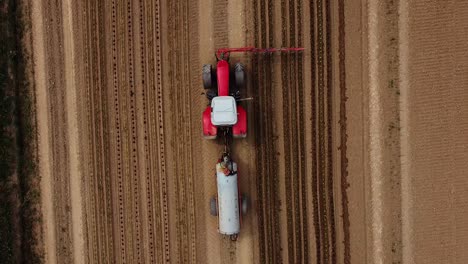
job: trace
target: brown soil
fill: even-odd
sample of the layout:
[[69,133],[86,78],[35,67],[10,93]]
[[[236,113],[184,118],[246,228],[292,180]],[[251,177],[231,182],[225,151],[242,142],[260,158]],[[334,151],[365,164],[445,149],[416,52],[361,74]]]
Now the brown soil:
[[[429,201],[429,206],[409,210],[431,191],[430,186],[418,188],[424,174],[416,170],[431,160],[411,152],[432,151],[428,139],[441,135],[434,132],[415,142],[416,133],[424,134],[429,123],[415,121],[424,101],[435,99],[437,88],[418,102],[416,92],[408,90],[408,85],[418,83],[425,75],[406,76],[423,67],[436,72],[440,68],[400,57],[405,48],[398,43],[433,46],[418,35],[403,35],[397,12],[423,12],[417,7],[360,3],[345,5],[345,1],[234,1],[220,0],[186,1],[53,1],[33,1],[33,33],[44,226],[47,263],[373,263],[425,261],[423,246],[435,246],[415,223],[427,216],[431,205],[441,209],[453,206],[464,206],[455,181],[446,172],[442,179],[451,184],[446,193],[450,199],[446,202]],[[239,241],[233,242],[217,233],[217,219],[209,214],[209,198],[216,193],[213,175],[215,163],[223,148],[221,141],[204,141],[201,136],[201,113],[207,104],[201,84],[201,64],[215,63],[214,53],[217,48],[242,46],[271,47],[303,46],[306,52],[294,54],[233,54],[230,62],[243,61],[248,73],[248,84],[243,96],[255,99],[243,103],[249,114],[249,137],[232,143],[232,154],[239,164],[241,191],[250,197],[252,207],[243,222]],[[443,102],[466,98],[460,77],[452,83],[457,93]],[[468,236],[452,237],[454,231],[440,231],[448,245],[463,251],[455,242]],[[448,113],[447,126],[459,131],[467,128]],[[461,222],[461,211],[445,222],[445,230]],[[468,142],[452,140],[446,147],[466,146]],[[458,102],[450,111],[464,114],[462,102]],[[442,106],[438,104],[427,117],[436,117]],[[417,22],[411,20],[407,30],[417,30]],[[462,147],[445,158],[463,155]],[[408,46],[411,59],[418,46]],[[468,63],[459,59],[459,68],[464,69]],[[436,165],[436,169],[444,170],[449,165]],[[411,172],[420,177],[409,179]],[[446,74],[456,74],[445,67]],[[405,243],[415,243],[409,250]]]

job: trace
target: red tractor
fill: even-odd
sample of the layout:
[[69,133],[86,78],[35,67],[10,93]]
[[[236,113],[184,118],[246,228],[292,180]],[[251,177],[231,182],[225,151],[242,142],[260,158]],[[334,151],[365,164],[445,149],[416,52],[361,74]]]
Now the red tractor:
[[[206,139],[214,139],[217,137],[219,130],[222,130],[226,136],[232,133],[233,138],[245,138],[247,135],[247,114],[243,107],[237,103],[240,98],[240,89],[245,86],[245,75],[244,66],[240,63],[236,63],[233,69],[230,69],[228,61],[229,56],[223,53],[218,59],[215,73],[211,64],[207,64],[203,65],[203,70],[202,75],[204,88],[207,89],[206,94],[210,102],[203,113],[203,134]],[[231,81],[230,76],[234,76]]]
[[245,47],[243,48],[231,48],[219,49],[216,54],[217,61],[216,70],[214,70],[211,64],[207,64],[203,65],[202,78],[207,97],[211,101],[203,113],[203,136],[207,139],[215,139],[221,130],[225,136],[231,135],[235,138],[245,138],[247,135],[247,114],[244,108],[238,104],[240,97],[240,89],[244,87],[246,83],[246,75],[244,69],[244,65],[237,62],[231,70],[228,60],[231,52],[247,52],[266,53],[279,52],[300,51],[304,48],[280,48],[260,49],[252,47]]
[[210,102],[203,113],[203,136],[208,139],[215,139],[219,135],[223,135],[225,141],[224,152],[221,158],[216,165],[216,171],[215,175],[217,184],[217,195],[212,197],[210,201],[210,206],[211,214],[218,217],[218,229],[219,233],[229,236],[232,240],[237,240],[239,234],[242,217],[247,213],[248,201],[247,196],[244,196],[239,193],[238,182],[237,163],[232,160],[229,151],[229,139],[231,136],[235,138],[245,138],[247,135],[247,114],[243,107],[238,104],[240,100],[244,100],[240,98],[240,90],[246,85],[246,75],[242,64],[237,62],[231,70],[228,62],[230,52],[258,52],[269,53],[279,51],[299,51],[304,49],[302,48],[260,49],[249,47],[245,48],[239,48],[219,49],[216,54],[217,61],[216,70],[209,64],[203,65],[203,85],[206,90],[206,95]]

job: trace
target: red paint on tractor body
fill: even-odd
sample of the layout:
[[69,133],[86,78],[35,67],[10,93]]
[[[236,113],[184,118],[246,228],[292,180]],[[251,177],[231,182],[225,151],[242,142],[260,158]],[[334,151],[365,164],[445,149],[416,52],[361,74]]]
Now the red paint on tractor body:
[[229,65],[227,61],[225,60],[220,60],[217,64],[217,72],[218,92],[218,96],[229,96]]
[[203,136],[208,139],[213,139],[217,137],[217,127],[212,124],[211,119],[211,107],[209,106],[208,105],[203,113]]
[[238,120],[236,124],[232,127],[232,131],[233,137],[238,138],[245,138],[247,135],[247,114],[243,107],[239,105],[237,105],[237,110]]

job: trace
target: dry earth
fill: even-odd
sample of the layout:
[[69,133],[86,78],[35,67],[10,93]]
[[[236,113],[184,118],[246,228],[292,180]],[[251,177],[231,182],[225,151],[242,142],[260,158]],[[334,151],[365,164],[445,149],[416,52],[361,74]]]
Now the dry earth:
[[[457,2],[411,1],[407,3],[368,1],[334,1],[272,0],[250,1],[204,0],[200,1],[110,0],[58,1],[32,1],[33,34],[43,212],[47,263],[428,263],[464,263],[468,258],[462,247],[468,242],[467,223],[463,221],[468,182],[463,175],[467,170],[467,91],[467,22],[463,15],[467,5]],[[249,135],[247,139],[235,141],[232,148],[234,159],[239,162],[241,191],[251,198],[251,208],[237,242],[221,237],[216,231],[216,219],[209,214],[209,199],[216,191],[212,175],[216,161],[222,150],[221,142],[204,141],[201,136],[201,113],[207,104],[201,84],[201,64],[215,63],[214,53],[217,48],[243,46],[270,47],[302,46],[307,50],[299,54],[244,54],[232,56],[231,60],[245,63],[250,81],[243,95],[255,100],[243,103],[249,114]]]

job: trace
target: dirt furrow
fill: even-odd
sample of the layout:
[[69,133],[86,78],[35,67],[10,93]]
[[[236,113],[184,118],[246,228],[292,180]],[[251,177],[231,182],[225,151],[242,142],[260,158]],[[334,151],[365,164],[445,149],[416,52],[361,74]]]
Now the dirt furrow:
[[333,142],[334,138],[333,132],[333,104],[334,100],[332,67],[333,63],[332,59],[331,26],[331,2],[327,1],[325,5],[326,19],[324,25],[326,29],[326,47],[325,51],[326,57],[326,98],[324,99],[326,103],[326,118],[327,126],[326,130],[327,138],[326,156],[327,162],[326,174],[327,188],[326,193],[328,200],[328,215],[330,238],[331,262],[336,263],[337,259],[336,244],[336,240],[335,213],[334,188],[334,172],[333,174],[334,160],[333,153],[335,152],[333,148],[334,146]]
[[[291,75],[290,86],[292,87],[291,92],[292,104],[293,108],[290,113],[293,118],[291,118],[292,124],[294,128],[292,136],[291,149],[293,164],[293,189],[295,194],[294,201],[294,214],[295,258],[295,263],[308,263],[309,261],[306,256],[308,251],[307,242],[307,222],[302,220],[302,216],[307,214],[307,207],[305,199],[306,195],[305,181],[307,177],[305,169],[305,147],[306,145],[304,133],[305,128],[304,90],[306,89],[303,84],[303,52],[299,53],[291,53],[290,56],[291,63],[290,68]],[[290,2],[289,9],[289,16],[290,20],[288,24],[290,25],[289,40],[288,46],[293,47],[302,47],[302,9],[303,1]]]
[[97,103],[100,99],[99,66],[99,40],[97,36],[99,36],[98,21],[98,8],[97,3],[92,3],[93,7],[91,13],[90,21],[91,39],[94,40],[91,45],[90,59],[92,67],[90,92],[91,110],[92,119],[90,121],[92,125],[93,141],[92,139],[94,158],[93,156],[94,170],[92,181],[92,190],[93,198],[95,202],[93,208],[95,217],[96,234],[99,234],[96,238],[96,250],[99,252],[105,252],[102,239],[105,237],[101,234],[104,230],[101,211],[102,201],[100,186],[102,186],[101,180],[102,178],[102,159],[103,139],[102,134],[101,109],[102,105]]
[[347,145],[347,118],[346,114],[347,110],[346,104],[347,96],[345,61],[346,56],[345,47],[345,39],[346,35],[345,26],[345,19],[344,0],[338,0],[338,21],[339,25],[338,27],[339,35],[338,33],[339,51],[339,67],[340,99],[340,118],[339,122],[340,126],[340,162],[341,176],[340,180],[341,198],[342,199],[341,203],[343,223],[343,230],[344,246],[343,259],[345,264],[351,264],[350,233],[350,214],[348,206],[349,199],[347,190],[349,186],[348,179],[348,160],[347,156],[348,152]]
[[[170,240],[173,241],[170,256],[170,261],[179,262],[179,248],[181,244],[179,236],[179,221],[177,211],[179,211],[178,207],[179,203],[179,184],[178,184],[177,176],[169,179],[172,188],[174,188],[175,194],[170,197],[172,205],[169,211],[169,217],[176,225],[171,225]],[[167,2],[168,20],[168,37],[167,41],[169,47],[177,48],[176,43],[177,38],[176,25],[177,21],[175,21],[176,17],[175,13],[176,9],[176,2]],[[175,61],[173,50],[168,56],[168,63],[167,85],[170,87],[178,87],[176,83],[178,77],[174,76],[174,72],[178,72]],[[169,108],[172,113],[174,106],[175,98],[179,97],[177,93],[177,89],[175,89],[168,94],[170,104]],[[176,175],[177,171],[175,163],[169,162],[171,174]],[[170,131],[176,129],[174,124],[176,121],[172,115],[170,117]],[[178,151],[173,143],[171,143],[172,159],[177,155]],[[177,207],[176,212],[174,212],[174,207]]]
[[[164,151],[164,148],[158,148],[154,138],[157,134],[157,127],[162,130],[163,123],[158,121],[152,102],[158,102],[158,107],[162,106],[156,98],[155,89],[159,89],[159,84],[156,88],[155,80],[156,76],[156,70],[160,70],[160,63],[155,70],[154,23],[158,26],[159,21],[154,21],[154,8],[146,1],[138,5],[138,13],[137,17],[139,26],[139,41],[136,46],[139,51],[139,60],[136,61],[140,75],[137,75],[137,87],[136,94],[141,105],[137,109],[139,121],[138,127],[145,129],[139,129],[138,148],[140,156],[145,158],[140,158],[141,166],[142,182],[140,186],[144,191],[140,197],[142,204],[140,206],[142,221],[142,231],[143,247],[149,249],[141,254],[145,255],[145,262],[155,262],[156,258],[163,262],[164,257],[162,241],[164,238],[161,225],[154,225],[162,222],[155,220],[163,217],[160,212],[162,203],[160,190],[160,177],[165,177],[158,169],[162,162],[158,157],[158,153],[153,153],[157,150]],[[163,223],[167,225],[167,219]],[[148,41],[152,46],[147,45]]]
[[[292,216],[292,222],[287,224],[292,226],[293,230],[288,236],[292,237],[293,243],[293,252],[288,252],[291,260],[295,263],[299,261],[298,256],[300,253],[300,241],[298,238],[298,233],[299,229],[297,221],[297,210],[299,209],[298,198],[299,193],[298,190],[298,178],[302,176],[299,175],[297,170],[298,166],[298,154],[296,150],[298,143],[298,139],[297,134],[298,130],[297,117],[295,114],[298,102],[296,96],[297,92],[296,79],[296,67],[293,54],[288,54],[286,63],[288,64],[288,82],[286,87],[282,87],[289,93],[289,101],[285,101],[289,106],[288,119],[290,123],[290,127],[291,131],[286,131],[289,135],[287,145],[291,150],[290,154],[291,166],[291,170],[286,174],[291,176],[289,180],[291,181],[292,206],[289,209]],[[288,1],[288,23],[289,27],[288,42],[288,46],[295,46],[295,30],[296,26],[295,24],[294,1]]]
[[[272,65],[274,62],[274,54],[255,54],[251,68],[253,73],[253,86],[256,87],[254,111],[259,115],[254,118],[259,121],[254,127],[257,151],[256,156],[258,181],[257,182],[257,192],[259,201],[258,208],[259,243],[260,261],[268,263],[276,263],[281,262],[280,237],[278,182],[279,178],[277,164],[277,149],[275,137],[275,118],[274,108],[271,98],[271,92],[275,87],[272,82],[273,70]],[[267,47],[274,46],[273,40],[274,20],[273,14],[274,6],[273,1],[261,1],[253,5],[254,27],[254,45],[258,47]]]
[[[265,247],[267,238],[265,235],[265,221],[264,212],[265,208],[263,198],[264,197],[262,173],[263,163],[260,156],[261,152],[259,145],[259,142],[262,134],[260,130],[262,129],[256,125],[253,130],[256,139],[255,146],[256,156],[257,180],[256,182],[257,196],[258,201],[257,206],[258,237],[259,253],[259,259],[260,263],[266,263],[267,253],[268,248]],[[254,54],[251,63],[251,67],[252,73],[251,75],[253,90],[254,97],[258,97],[259,91],[258,83],[260,79],[258,66],[259,58],[258,54]],[[259,20],[262,19],[258,17],[258,2],[253,3],[252,13],[248,15],[253,18],[253,38],[254,45],[258,45],[258,34],[260,31]],[[261,108],[259,102],[260,98],[254,102],[253,109],[255,114],[254,119],[260,118],[257,113],[261,113]]]
[[101,150],[100,149],[101,157],[100,163],[101,169],[100,175],[102,176],[99,185],[99,191],[102,193],[101,198],[102,203],[98,206],[99,212],[102,212],[102,231],[100,232],[102,235],[101,239],[103,246],[103,252],[101,255],[105,259],[113,259],[113,251],[114,253],[112,234],[113,227],[112,216],[113,215],[111,185],[112,180],[110,160],[109,121],[109,111],[110,103],[108,99],[108,92],[107,88],[108,84],[108,73],[106,61],[106,53],[104,52],[107,48],[106,31],[105,25],[106,17],[104,15],[106,11],[106,7],[102,1],[99,1],[96,16],[96,20],[98,24],[98,29],[95,33],[99,41],[97,46],[98,52],[98,82],[96,85],[95,90],[99,91],[99,98],[93,103],[100,105],[100,126],[102,127],[100,132]]
[[325,78],[324,73],[325,63],[324,58],[325,54],[324,41],[325,36],[323,31],[324,27],[323,9],[323,1],[319,0],[317,3],[317,46],[318,60],[317,58],[318,76],[318,85],[317,89],[318,107],[318,128],[317,126],[318,134],[318,183],[317,181],[318,188],[319,208],[320,226],[319,228],[321,236],[320,242],[322,242],[323,255],[322,258],[325,264],[329,259],[329,232],[327,220],[327,207],[325,192],[326,188],[325,183],[325,160],[322,158],[325,154],[325,131],[326,127],[324,113],[324,103]]
[[[174,92],[170,93],[171,97],[171,110],[177,113],[172,117],[171,124],[171,130],[180,133],[180,129],[179,127],[180,123],[179,118],[183,114],[178,107],[180,107],[182,103],[179,99],[181,98],[181,84],[179,81],[181,77],[176,75],[181,71],[178,60],[180,55],[179,32],[176,25],[180,23],[177,19],[179,16],[179,8],[178,3],[172,2],[168,4],[170,5],[168,17],[173,19],[172,23],[169,27],[170,34],[171,34],[169,42],[171,47],[174,47],[176,51],[172,52],[169,65],[170,69],[170,74],[169,78],[170,82],[170,87],[175,87]],[[171,256],[172,261],[180,263],[183,258],[183,240],[181,228],[185,228],[185,217],[181,216],[179,212],[183,212],[183,201],[181,201],[181,181],[185,175],[180,175],[184,170],[177,168],[177,162],[173,162],[172,168],[175,177],[173,181],[175,189],[174,204],[176,211],[174,218],[176,224],[175,231],[172,235],[175,241],[175,247],[173,252],[177,252],[175,256]],[[172,159],[177,160],[184,157],[181,149],[181,145],[175,143],[175,147],[173,144],[173,154]],[[183,140],[182,136],[180,136],[179,140]],[[172,208],[173,214],[174,216],[174,212]]]
[[[155,192],[154,196],[157,204],[163,209],[156,216],[160,223],[159,230],[159,236],[155,237],[160,240],[156,244],[162,242],[160,246],[160,253],[157,255],[166,262],[169,262],[170,258],[169,227],[168,198],[167,182],[166,161],[165,155],[166,147],[164,130],[163,105],[162,69],[161,56],[161,18],[160,9],[161,11],[160,1],[156,1],[156,3],[152,5],[156,18],[149,22],[149,24],[154,23],[153,38],[153,45],[150,44],[149,50],[154,52],[154,56],[150,56],[151,60],[150,68],[152,70],[150,75],[154,80],[153,98],[152,102],[157,102],[157,107],[152,107],[150,113],[153,114],[151,120],[154,120],[152,128],[156,139],[152,151],[156,152],[154,155],[158,162],[156,163],[154,159],[152,164],[158,164],[156,181]],[[151,102],[150,106],[155,106]]]
[[[118,5],[117,1],[112,2],[114,14],[113,12],[113,22],[112,20],[113,30],[112,42],[113,48],[113,65],[114,87],[114,110],[116,134],[115,136],[116,144],[117,166],[116,165],[117,172],[116,193],[118,204],[118,215],[115,232],[119,239],[116,247],[117,255],[117,260],[121,263],[127,263],[127,253],[125,232],[125,228],[127,223],[125,213],[125,208],[126,204],[125,197],[125,192],[126,180],[125,182],[126,165],[125,136],[123,132],[126,130],[125,125],[125,118],[121,113],[121,102],[120,97],[123,92],[121,89],[125,83],[126,63],[122,55],[126,51],[124,38],[118,37],[125,34],[120,24],[125,18],[121,5]],[[120,72],[124,74],[119,74]]]
[[[86,81],[85,98],[87,98],[86,102],[86,121],[88,130],[87,131],[87,144],[91,146],[91,150],[87,154],[90,166],[86,167],[84,180],[85,184],[85,189],[95,190],[95,175],[94,171],[96,171],[95,150],[96,144],[94,144],[94,115],[92,109],[93,105],[92,100],[88,99],[91,98],[93,92],[92,85],[91,75],[93,72],[92,56],[89,56],[91,49],[92,30],[90,32],[90,27],[92,10],[90,7],[90,2],[86,0],[85,9],[90,11],[86,13],[83,25],[83,28],[85,32],[83,39],[84,45],[84,49],[87,51],[83,58],[84,62],[84,76]],[[96,220],[97,217],[95,208],[96,202],[93,192],[85,193],[85,204],[86,208],[85,223],[86,228],[85,237],[87,242],[88,260],[93,261],[97,260],[98,254],[97,238],[98,236]]]
[[[308,220],[308,212],[309,212],[307,200],[307,179],[308,175],[306,173],[306,150],[305,127],[306,121],[305,98],[304,96],[306,88],[304,84],[304,71],[303,67],[304,63],[304,53],[295,53],[295,57],[297,73],[297,86],[298,108],[297,112],[298,118],[298,124],[299,142],[297,148],[298,148],[299,172],[300,178],[298,183],[300,187],[299,188],[298,193],[300,193],[300,210],[297,217],[299,218],[300,228],[299,235],[302,242],[302,255],[300,260],[304,263],[310,262],[309,256],[308,233],[309,235]],[[296,21],[297,25],[296,34],[296,47],[303,47],[303,40],[302,38],[303,30],[302,26],[303,22],[303,1],[299,0],[296,4]]]
[[[290,55],[285,53],[281,55],[281,82],[282,90],[283,112],[284,155],[284,165],[285,169],[284,182],[286,194],[293,194],[292,185],[292,180],[295,176],[292,176],[291,143],[289,142],[292,138],[289,132],[295,128],[291,128],[290,119],[290,108],[291,106],[290,101],[289,76],[291,71],[290,66],[287,62]],[[287,250],[288,262],[294,262],[293,253],[294,255],[294,237],[292,236],[294,228],[293,223],[293,201],[292,196],[288,195],[284,197],[285,203],[284,203],[287,222],[285,223],[287,228]],[[281,1],[281,36],[282,46],[287,47],[288,45],[288,26],[290,18],[287,11],[288,7],[286,1]]]
[[148,124],[149,109],[147,97],[152,98],[147,84],[153,85],[151,78],[148,80],[148,75],[147,58],[149,61],[152,57],[147,50],[145,44],[150,40],[151,35],[147,36],[147,26],[151,29],[152,23],[146,24],[145,18],[154,19],[151,10],[147,11],[146,1],[143,2],[138,4],[139,14],[138,12],[139,30],[139,45],[140,52],[139,57],[140,77],[138,81],[141,91],[141,112],[139,122],[139,127],[145,128],[139,130],[139,144],[144,151],[140,152],[144,158],[140,159],[140,163],[144,172],[144,177],[142,177],[142,185],[141,187],[144,191],[141,196],[142,202],[142,206],[145,210],[142,209],[143,237],[143,247],[148,249],[142,253],[145,255],[144,262],[155,263],[154,240],[154,226],[153,207],[150,205],[154,202],[151,198],[153,194],[152,192],[151,175],[151,162],[148,136],[148,132],[151,129]]
[[128,252],[128,259],[140,264],[142,260],[141,241],[140,197],[139,192],[140,185],[139,178],[138,162],[137,123],[136,111],[137,101],[139,96],[137,88],[135,85],[137,68],[135,62],[136,47],[135,46],[134,19],[132,1],[126,1],[125,6],[124,13],[126,17],[125,33],[126,49],[126,54],[125,54],[128,77],[126,81],[124,91],[120,100],[125,102],[124,107],[126,115],[126,145],[127,149],[126,153],[128,158],[126,179],[127,181],[127,191],[125,195],[128,202],[127,213],[129,221],[126,227],[128,231],[126,240],[131,242],[130,246],[133,250]]
[[[262,175],[269,175],[268,157],[265,153],[270,153],[270,144],[267,144],[269,112],[267,112],[266,97],[266,91],[268,85],[266,75],[267,67],[261,67],[260,65],[265,64],[265,57],[260,57],[259,81],[259,102],[261,111],[263,114],[261,118],[262,130],[262,135],[260,143],[264,151],[264,153],[260,158],[264,167],[262,168],[263,172]],[[258,15],[260,16],[260,44],[257,46],[263,47],[267,46],[267,31],[266,27],[268,18],[265,16],[266,1],[260,1],[259,11]],[[265,217],[265,232],[267,237],[271,237],[272,229],[271,217],[269,213],[270,207],[266,205],[264,213]],[[270,202],[270,190],[271,182],[263,178],[263,191],[264,195],[263,200],[265,203]],[[273,242],[270,238],[266,240],[270,253],[267,259],[271,264],[273,261]]]
[[314,216],[315,230],[320,235],[316,237],[317,253],[317,260],[321,263],[336,263],[336,237],[334,207],[333,172],[333,158],[332,104],[332,74],[330,13],[331,7],[331,3],[327,1],[318,1],[313,9],[311,5],[311,12],[315,12],[314,19],[311,19],[311,29],[317,30],[310,33],[316,37],[316,50],[313,43],[311,48],[314,52],[312,83],[316,80],[315,87],[313,87],[312,102],[316,101],[317,109],[313,104],[313,137],[316,140],[313,146],[314,156],[314,162],[317,166],[316,175],[313,176],[314,206]]
[[[265,232],[265,217],[264,213],[265,209],[264,200],[264,184],[262,176],[263,174],[263,163],[261,154],[260,141],[262,137],[262,126],[257,126],[254,127],[256,151],[257,175],[260,177],[257,180],[257,194],[258,200],[257,209],[258,215],[257,215],[259,234],[259,258],[261,263],[266,263],[268,254],[268,248],[266,245],[267,238]],[[258,66],[260,60],[258,54],[254,54],[251,67],[252,71],[252,85],[257,88],[254,92],[254,96],[259,99],[254,104],[254,113],[261,113],[261,107],[259,95],[259,88],[258,84],[261,77]],[[258,16],[258,2],[253,2],[253,12],[251,15],[254,20],[254,45],[258,45],[258,35],[261,29],[258,21],[262,20]],[[259,120],[263,120],[260,115]],[[253,117],[257,120],[257,116]]]
[[[195,35],[194,32],[197,32],[198,27],[198,23],[192,19],[199,17],[193,16],[190,7],[194,6],[191,5],[189,0],[183,11],[184,11],[184,46],[185,55],[188,59],[184,66],[184,72],[186,73],[187,87],[185,97],[186,102],[184,106],[186,111],[185,120],[189,120],[185,125],[185,130],[187,143],[185,144],[187,152],[187,164],[186,162],[189,177],[186,178],[187,192],[186,202],[188,206],[187,209],[188,228],[187,237],[187,256],[190,261],[196,262],[196,236],[195,232],[196,228],[195,223],[195,208],[194,187],[193,183],[195,174],[195,170],[193,162],[193,146],[191,138],[192,138],[192,91],[196,88],[192,84],[192,75],[199,74],[198,70],[192,73],[192,69],[199,69],[194,65],[192,63],[199,60],[192,61],[193,56],[195,52],[195,57],[198,57],[198,53],[191,49],[191,37]],[[192,39],[197,43],[197,39]]]
[[147,56],[145,46],[147,39],[145,32],[146,24],[143,18],[148,17],[152,18],[150,13],[146,13],[145,1],[133,2],[132,10],[133,10],[134,35],[133,37],[134,41],[135,55],[134,59],[135,63],[135,107],[136,129],[137,135],[136,142],[137,146],[136,151],[137,157],[136,161],[139,181],[138,182],[139,185],[135,187],[139,205],[139,214],[141,226],[141,232],[139,237],[141,250],[141,261],[145,263],[149,261],[150,255],[154,254],[153,250],[150,246],[150,234],[154,232],[149,227],[153,225],[148,221],[152,210],[148,210],[148,204],[151,198],[148,194],[149,192],[149,170],[148,135],[148,112],[147,108],[149,95],[146,88],[147,78],[147,68],[145,64],[145,59]]
[[128,91],[122,94],[124,98],[121,100],[127,100],[127,107],[126,111],[129,115],[128,124],[129,130],[128,139],[128,145],[130,158],[129,167],[128,183],[131,188],[129,191],[128,196],[131,206],[128,210],[133,210],[131,220],[133,230],[132,228],[131,238],[126,240],[133,241],[133,254],[132,261],[138,263],[142,263],[141,236],[140,195],[140,174],[138,166],[138,148],[139,148],[137,140],[138,135],[137,122],[137,101],[140,96],[138,87],[135,85],[136,81],[136,71],[135,58],[136,54],[134,24],[133,18],[134,14],[132,5],[133,1],[127,1],[126,6],[127,25],[126,28],[127,32],[126,36],[127,46],[128,83]]
[[327,184],[327,160],[323,158],[328,156],[326,152],[327,141],[326,128],[327,130],[326,117],[326,84],[326,45],[326,24],[324,12],[325,7],[323,1],[317,1],[317,28],[318,32],[317,36],[318,44],[318,58],[317,62],[318,72],[318,122],[317,126],[318,134],[318,180],[319,212],[320,219],[321,245],[323,252],[322,259],[324,263],[329,263],[332,254],[330,246],[330,228],[328,220]]
[[196,144],[193,144],[191,139],[193,135],[197,135],[196,131],[199,131],[199,125],[194,132],[192,123],[199,123],[194,121],[194,107],[195,103],[194,98],[196,94],[195,92],[200,85],[199,78],[199,55],[198,38],[199,34],[198,11],[198,4],[194,1],[189,1],[184,11],[185,18],[184,25],[186,38],[184,43],[187,57],[189,58],[187,63],[184,65],[188,80],[187,101],[186,107],[187,111],[186,119],[191,120],[186,126],[187,139],[188,141],[187,147],[189,156],[187,165],[189,170],[191,171],[190,175],[187,179],[188,189],[188,206],[189,232],[188,236],[189,246],[189,256],[191,261],[196,262],[197,260],[197,252],[196,245],[197,241],[196,226],[196,219],[195,186],[194,182],[197,176],[198,168],[194,163],[194,157],[193,153],[198,153],[199,149],[195,149]]
[[[306,189],[304,185],[306,177],[304,159],[305,144],[304,133],[304,87],[302,81],[302,54],[297,53],[293,54],[282,54],[281,67],[283,103],[284,158],[285,170],[285,176],[284,181],[286,192],[292,195],[286,198],[286,211],[288,242],[287,241],[288,249],[287,254],[289,262],[294,263],[308,262],[306,255],[308,250],[306,240],[307,221],[302,221],[301,216],[305,215],[307,208],[305,203]],[[282,46],[298,47],[302,44],[300,40],[302,32],[300,27],[302,15],[301,13],[302,1],[289,2],[287,5],[283,0],[281,8],[282,20]]]
[[[270,195],[269,201],[274,201],[269,211],[271,219],[272,230],[271,234],[273,243],[274,262],[279,263],[282,261],[281,252],[280,218],[279,213],[280,204],[279,189],[279,184],[280,176],[278,173],[278,163],[279,161],[277,153],[278,149],[278,136],[275,134],[277,130],[276,124],[278,116],[271,96],[273,90],[279,88],[271,82],[275,74],[273,65],[276,63],[276,54],[266,54],[267,58],[266,62],[268,66],[267,69],[267,76],[268,85],[265,91],[265,99],[270,99],[266,102],[266,106],[268,109],[269,115],[267,131],[269,131],[266,144],[271,146],[270,152],[268,160],[269,164],[269,175],[272,175]],[[274,41],[274,36],[275,28],[278,23],[274,16],[275,5],[273,0],[268,0],[266,17],[268,22],[266,31],[268,35],[268,41],[265,47],[274,47],[278,45]],[[272,140],[276,142],[274,145],[270,145],[268,141]]]
[[[289,253],[290,259],[294,259],[293,263],[300,263],[300,259],[302,254],[301,226],[299,217],[300,213],[299,196],[300,196],[299,187],[299,181],[302,176],[299,170],[299,155],[300,145],[303,142],[299,142],[300,125],[298,122],[299,117],[296,114],[300,98],[297,98],[298,91],[297,80],[297,62],[295,54],[288,54],[289,72],[289,81],[287,90],[290,94],[290,106],[289,119],[291,123],[291,128],[288,145],[291,149],[291,170],[288,174],[292,176],[291,179],[293,199],[291,211],[293,215],[293,221],[291,224],[294,229],[290,236],[294,237],[294,251]],[[289,40],[288,46],[296,47],[296,26],[295,5],[295,1],[290,1],[288,9],[289,23]]]
[[321,255],[322,257],[322,249],[319,243],[321,241],[320,220],[319,206],[318,179],[319,175],[318,162],[317,142],[318,138],[316,126],[318,122],[317,111],[317,95],[318,95],[316,87],[317,83],[317,69],[316,65],[318,58],[316,53],[318,49],[317,46],[316,21],[316,4],[310,3],[309,9],[310,13],[310,32],[311,44],[310,48],[311,58],[311,75],[310,73],[312,87],[311,92],[311,114],[312,133],[311,137],[312,145],[312,165],[311,163],[312,171],[312,193],[313,215],[313,220],[315,232],[316,256],[317,264],[322,263]]

